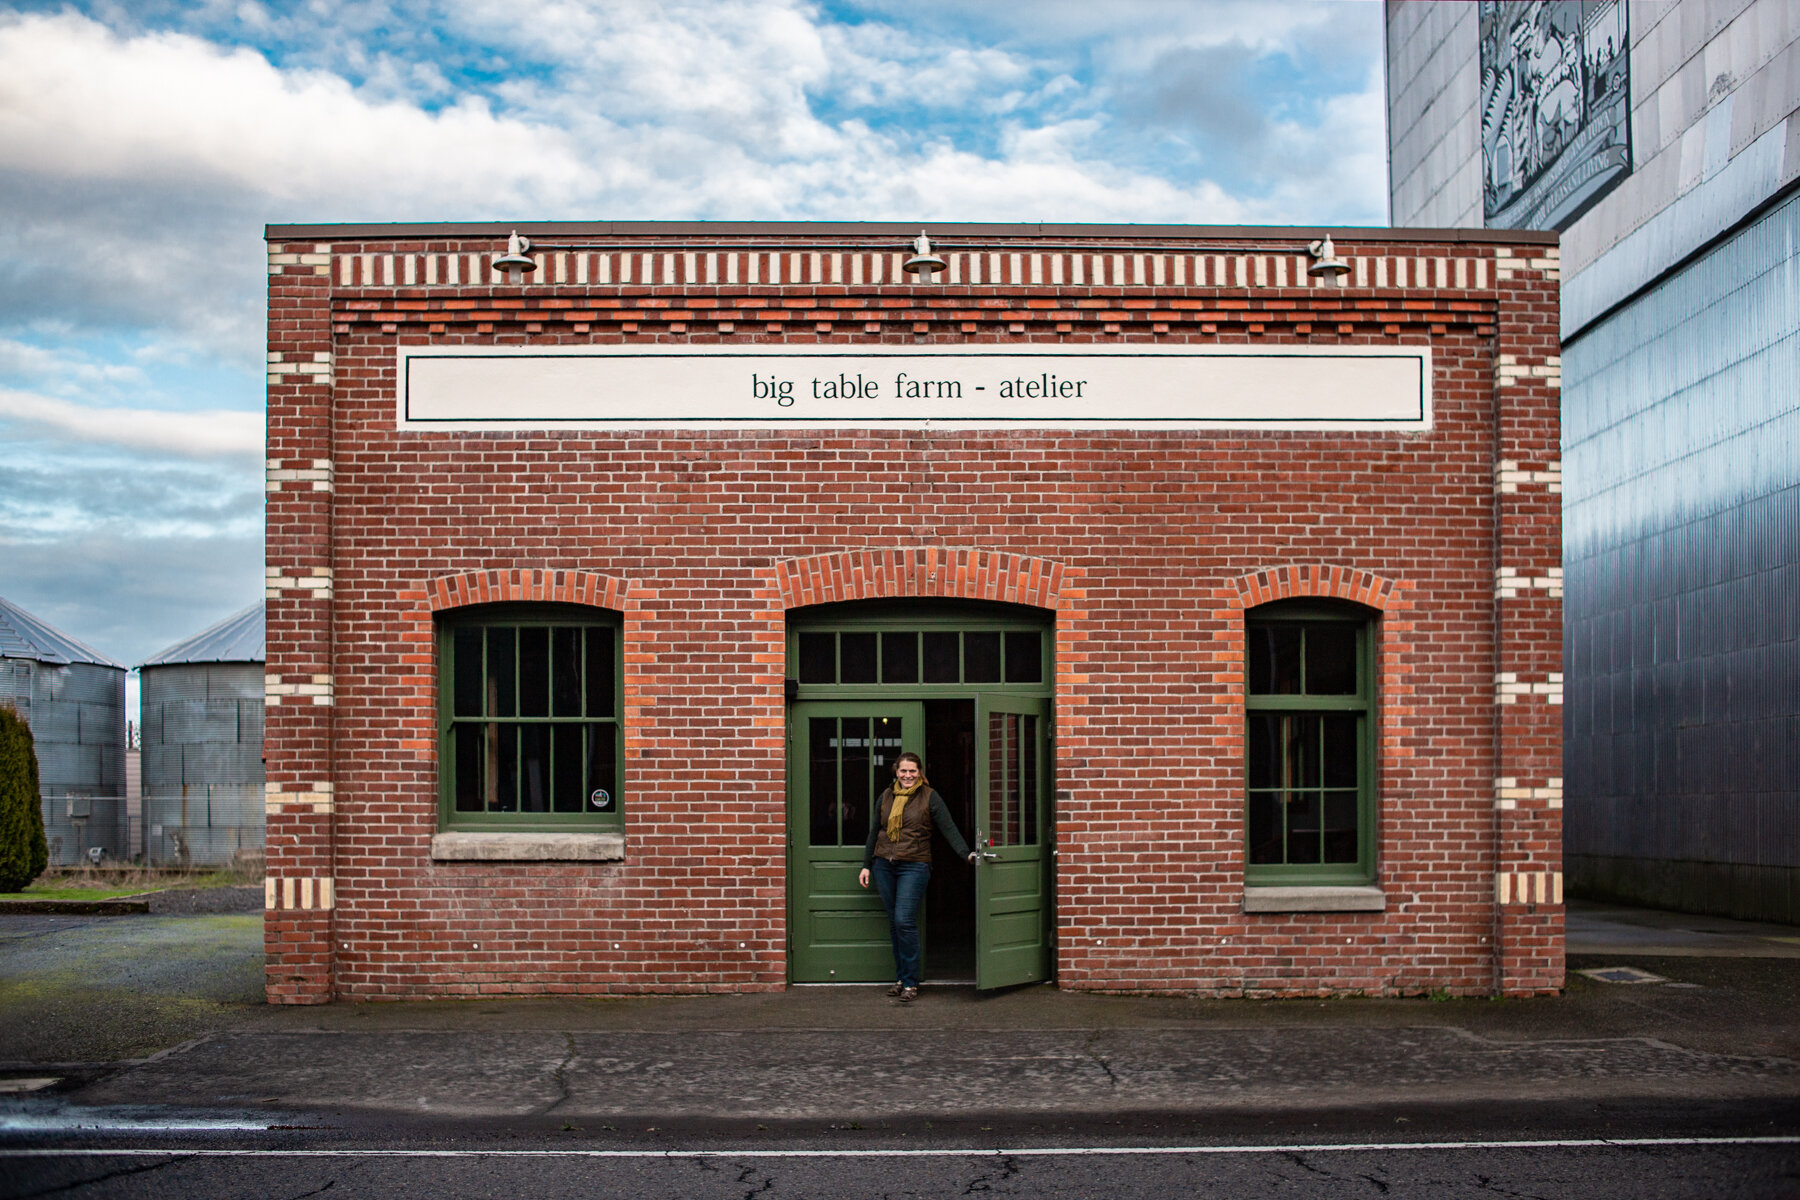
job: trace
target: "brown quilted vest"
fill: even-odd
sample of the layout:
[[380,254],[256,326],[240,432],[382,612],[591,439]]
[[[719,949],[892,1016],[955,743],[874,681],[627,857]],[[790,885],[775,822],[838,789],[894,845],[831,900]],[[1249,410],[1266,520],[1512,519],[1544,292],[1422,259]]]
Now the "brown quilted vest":
[[928,785],[920,787],[908,801],[903,810],[900,836],[897,840],[889,838],[887,831],[887,816],[893,800],[893,788],[885,789],[875,806],[874,816],[879,832],[874,851],[875,856],[898,862],[931,862],[932,821],[929,807],[932,790]]

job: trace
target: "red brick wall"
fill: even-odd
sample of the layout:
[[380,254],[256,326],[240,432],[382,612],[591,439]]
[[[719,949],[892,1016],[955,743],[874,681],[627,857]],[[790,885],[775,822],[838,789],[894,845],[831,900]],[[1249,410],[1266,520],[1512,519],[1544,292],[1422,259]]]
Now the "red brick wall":
[[[1305,284],[1291,235],[1271,230],[1265,266],[1224,249],[1199,272],[1110,248],[1074,281],[1075,255],[1060,252],[1059,286],[1000,253],[1002,283],[845,283],[828,238],[758,251],[760,280],[776,251],[808,281],[781,285],[708,282],[717,270],[696,236],[693,262],[682,249],[636,257],[632,283],[599,282],[599,256],[543,255],[526,283],[487,283],[495,239],[271,242],[269,710],[270,1000],[755,989],[786,985],[783,640],[788,609],[821,601],[882,596],[974,597],[1033,604],[1056,614],[1056,976],[1063,987],[1224,995],[1531,991],[1560,987],[1560,598],[1545,586],[1496,592],[1497,572],[1539,576],[1559,562],[1558,497],[1541,483],[1497,485],[1504,466],[1531,475],[1556,468],[1558,397],[1554,251],[1543,246],[1338,238],[1339,253],[1358,261],[1350,287]],[[396,344],[659,342],[1428,344],[1433,349],[1434,428],[1427,432],[1008,432],[404,433],[395,430]],[[626,709],[626,855],[621,863],[436,863],[433,612],[495,596],[578,599],[622,613]],[[1247,914],[1241,911],[1244,609],[1291,595],[1340,596],[1380,610],[1378,881],[1388,896],[1384,913]],[[766,775],[766,803],[743,804],[744,764]],[[1545,685],[1502,702],[1501,679]],[[607,253],[607,279],[617,281],[629,247]],[[483,255],[480,286],[468,286],[468,255]],[[1499,808],[1502,783],[1531,794]]]

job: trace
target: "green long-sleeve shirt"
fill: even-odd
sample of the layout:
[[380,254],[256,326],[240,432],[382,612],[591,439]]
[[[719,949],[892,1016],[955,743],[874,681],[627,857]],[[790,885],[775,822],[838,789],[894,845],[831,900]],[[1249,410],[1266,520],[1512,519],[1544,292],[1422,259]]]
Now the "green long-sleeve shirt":
[[954,823],[941,796],[927,785],[926,805],[916,794],[903,810],[900,838],[891,840],[887,834],[887,816],[893,800],[893,788],[886,789],[876,803],[866,844],[863,865],[866,869],[877,856],[900,862],[931,862],[930,825],[934,823],[959,858],[968,858],[970,850]]

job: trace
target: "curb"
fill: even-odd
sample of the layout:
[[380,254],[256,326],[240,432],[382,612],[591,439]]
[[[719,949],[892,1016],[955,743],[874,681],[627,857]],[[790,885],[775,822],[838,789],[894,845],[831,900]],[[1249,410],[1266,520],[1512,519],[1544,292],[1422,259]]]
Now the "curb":
[[121,897],[104,900],[58,900],[52,899],[0,900],[0,914],[62,915],[127,915],[148,913],[150,909],[148,894],[139,896]]
[[130,915],[147,913],[153,915],[205,915],[260,914],[264,911],[263,888],[257,884],[196,889],[184,888],[162,888],[105,900],[55,899],[53,893],[24,899],[0,899],[0,914]]

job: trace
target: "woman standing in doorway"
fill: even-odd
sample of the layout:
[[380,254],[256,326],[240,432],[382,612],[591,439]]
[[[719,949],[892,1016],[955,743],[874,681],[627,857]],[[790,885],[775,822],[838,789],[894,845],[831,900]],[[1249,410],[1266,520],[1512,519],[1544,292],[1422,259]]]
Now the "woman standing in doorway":
[[956,853],[975,865],[978,856],[965,844],[942,799],[925,779],[919,755],[903,751],[895,761],[895,783],[884,791],[874,807],[859,883],[865,889],[873,879],[889,919],[897,980],[888,993],[906,1004],[917,998],[921,981],[921,953],[918,918],[931,872],[931,828],[934,823]]

